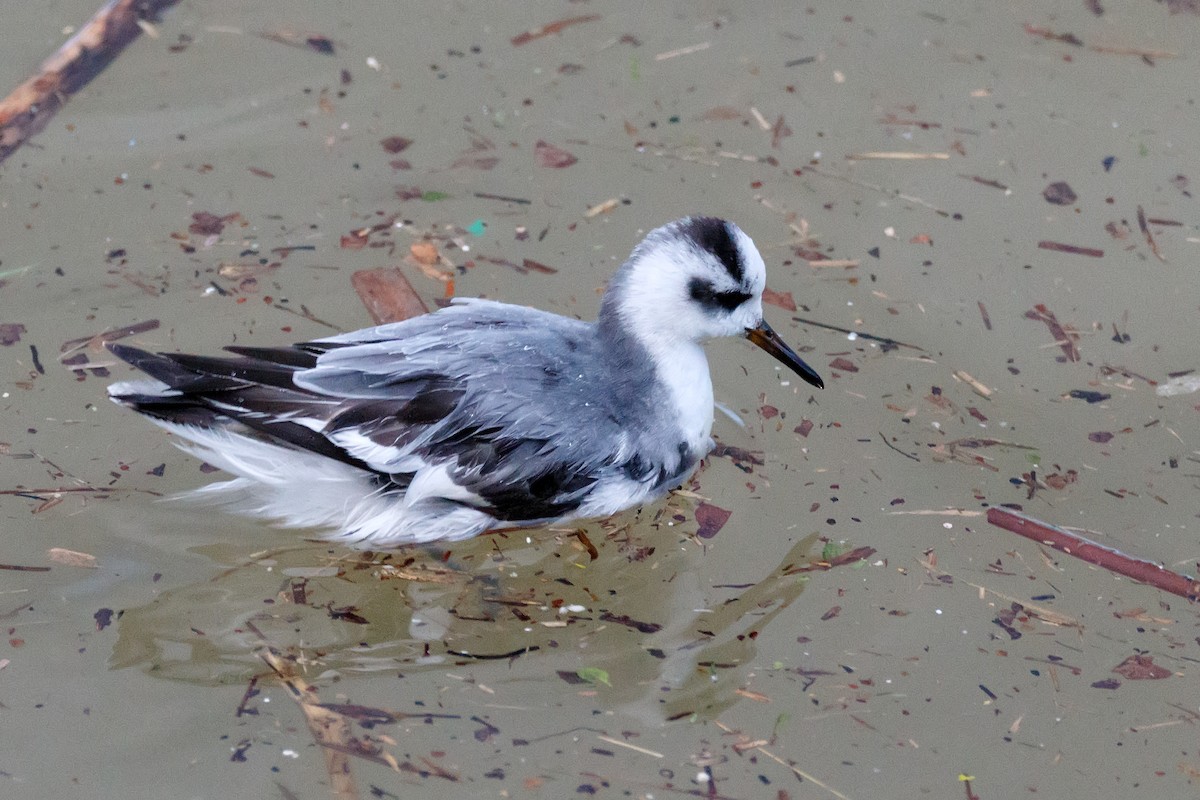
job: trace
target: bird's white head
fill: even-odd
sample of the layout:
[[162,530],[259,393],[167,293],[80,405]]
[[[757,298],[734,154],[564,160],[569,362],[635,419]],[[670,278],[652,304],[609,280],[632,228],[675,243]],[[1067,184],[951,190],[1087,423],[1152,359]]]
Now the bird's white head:
[[712,337],[740,335],[747,337],[815,386],[822,386],[819,376],[792,351],[763,320],[762,295],[766,280],[765,264],[752,239],[732,222],[712,217],[695,216],[678,220],[649,232],[611,282],[602,304],[601,325],[616,324],[655,351],[684,343],[696,343]]
[[741,334],[748,328],[756,326],[762,317],[761,295],[765,285],[765,263],[751,239],[733,223],[710,217],[688,217],[652,230],[636,248],[610,286],[605,304],[622,318],[627,330],[661,339],[698,342],[708,338]]

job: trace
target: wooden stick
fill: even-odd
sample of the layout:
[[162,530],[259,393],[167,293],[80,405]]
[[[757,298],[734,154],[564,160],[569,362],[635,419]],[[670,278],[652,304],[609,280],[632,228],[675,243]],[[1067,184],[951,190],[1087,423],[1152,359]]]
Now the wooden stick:
[[989,523],[1013,532],[1067,554],[1170,593],[1192,600],[1200,599],[1200,581],[1175,572],[1155,563],[1130,556],[1059,527],[1042,522],[1023,514],[1003,508],[993,507],[988,510],[987,517]]
[[159,11],[175,4],[178,0],[109,0],[82,28],[42,64],[39,72],[19,86],[6,98],[0,102],[0,163],[26,141],[42,130],[70,95],[81,88],[102,71],[143,29],[143,25],[156,18]]

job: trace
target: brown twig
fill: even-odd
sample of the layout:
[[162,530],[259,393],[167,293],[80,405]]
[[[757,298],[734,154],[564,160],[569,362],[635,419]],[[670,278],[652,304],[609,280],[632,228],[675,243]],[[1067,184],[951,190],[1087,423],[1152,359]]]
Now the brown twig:
[[799,317],[792,317],[793,321],[820,328],[855,336],[859,338],[877,342],[881,344],[903,347],[924,352],[924,348],[890,338],[875,335],[813,320]]
[[1140,204],[1137,208],[1137,218],[1140,230],[1143,234],[1149,247],[1157,259],[1162,263],[1166,263],[1166,259],[1161,253],[1155,240],[1149,228],[1148,223],[1143,207]]
[[880,431],[879,434],[882,440],[886,446],[905,457],[918,462],[920,461],[919,457],[904,451],[900,449],[889,441],[886,435]]
[[992,329],[992,324],[987,309],[982,301],[977,301],[978,306],[986,330],[991,331]]
[[178,0],[109,0],[87,23],[52,56],[43,62],[38,73],[20,85],[0,103],[0,163],[28,139],[42,130],[70,95],[85,85],[98,74],[131,42],[142,32],[144,24],[157,18],[158,12],[174,4]]
[[162,493],[147,489],[130,487],[108,487],[81,486],[77,487],[62,487],[19,489],[10,489],[0,490],[0,495],[7,496],[22,496],[69,493],[82,493],[111,494],[117,492],[136,492],[148,494],[155,496],[162,496]]
[[782,574],[789,575],[818,571],[827,571],[833,568],[857,563],[866,559],[875,554],[876,550],[869,546],[862,546],[833,557],[826,561],[822,560],[799,566],[790,566],[784,569]]
[[350,765],[349,755],[354,753],[349,744],[354,741],[349,721],[346,716],[326,708],[319,703],[315,688],[309,684],[297,673],[294,664],[270,647],[258,651],[260,656],[277,676],[304,713],[308,728],[316,743],[321,746],[334,798],[338,800],[357,800],[359,795]]
[[533,41],[561,32],[568,27],[580,24],[599,20],[601,16],[594,14],[590,14],[562,19],[528,30],[511,38],[512,46],[521,46]]
[[[751,741],[747,741],[743,746],[744,751],[752,749],[789,770],[798,778],[803,781],[807,781],[829,793],[840,800],[850,800],[846,795],[838,791],[828,784],[796,766],[791,760],[786,760],[766,749],[765,745],[770,742],[764,738]],[[721,730],[727,734],[737,733],[734,729],[717,720],[713,723]]]
[[1170,593],[1192,600],[1200,599],[1200,581],[1165,568],[1158,564],[1128,555],[1056,526],[1045,523],[1020,513],[1002,508],[990,508],[987,515],[989,523],[1013,532],[1067,554]]
[[1103,249],[1080,246],[1063,243],[1047,240],[1038,241],[1037,247],[1040,249],[1099,258],[1105,254]]
[[1074,340],[1078,339],[1078,334],[1066,330],[1059,322],[1053,312],[1049,311],[1044,304],[1036,304],[1034,309],[1025,313],[1025,317],[1029,319],[1042,322],[1047,325],[1051,333],[1055,338],[1055,342],[1062,350],[1068,360],[1076,363],[1082,359]]

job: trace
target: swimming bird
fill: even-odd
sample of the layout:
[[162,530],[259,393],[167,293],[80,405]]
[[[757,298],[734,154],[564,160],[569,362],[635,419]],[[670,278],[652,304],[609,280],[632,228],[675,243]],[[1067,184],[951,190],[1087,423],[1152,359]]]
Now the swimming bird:
[[816,388],[823,381],[763,319],[764,261],[749,236],[729,221],[696,215],[650,231],[608,283],[596,322],[580,321],[543,311],[489,300],[460,298],[428,315],[286,347],[227,347],[233,358],[151,352],[111,343],[110,351],[152,378],[110,385],[109,396],[183,438],[181,448],[237,477],[190,493],[286,526],[323,528],[326,537],[367,549],[467,538],[492,530],[603,516],[660,498],[682,484],[712,447],[714,400],[703,340],[742,334]]

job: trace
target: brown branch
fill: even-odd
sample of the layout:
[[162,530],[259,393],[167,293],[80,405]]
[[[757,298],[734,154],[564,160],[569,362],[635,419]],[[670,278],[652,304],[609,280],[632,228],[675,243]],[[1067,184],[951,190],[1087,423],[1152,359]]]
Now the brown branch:
[[1073,331],[1068,332],[1059,322],[1053,312],[1050,312],[1044,304],[1036,304],[1034,309],[1025,313],[1026,318],[1044,323],[1055,338],[1055,342],[1062,350],[1068,360],[1072,362],[1077,362],[1081,360],[1081,355],[1075,343],[1079,335]]
[[988,522],[1072,556],[1170,593],[1192,600],[1200,599],[1200,581],[1175,572],[1155,563],[1127,555],[1059,527],[1045,523],[1015,511],[995,507],[988,510],[987,516]]
[[512,46],[521,46],[535,40],[559,33],[568,27],[601,19],[599,15],[590,14],[562,19],[534,28],[512,37],[511,42]]
[[42,130],[70,95],[80,89],[103,70],[142,30],[142,23],[156,19],[158,12],[174,4],[178,0],[109,0],[87,23],[52,56],[43,62],[38,73],[20,85],[0,103],[0,163],[28,139]]
[[857,563],[870,557],[877,551],[873,548],[868,546],[862,546],[830,558],[826,561],[818,561],[800,566],[788,566],[781,573],[785,575],[790,575],[818,571],[827,571],[833,568]]
[[351,746],[356,741],[351,732],[350,722],[346,716],[321,706],[315,689],[297,673],[294,663],[269,647],[259,651],[259,655],[273,671],[303,712],[310,733],[324,755],[331,790],[335,800],[356,800],[360,797],[350,765],[349,755],[358,755],[358,749]]
[[1162,263],[1166,263],[1166,259],[1161,253],[1155,240],[1149,228],[1148,223],[1143,207],[1140,204],[1137,208],[1137,218],[1140,230],[1144,236],[1149,247],[1156,258]]
[[79,486],[77,487],[60,487],[0,490],[0,496],[19,496],[72,493],[82,493],[111,494],[117,492],[138,492],[162,497],[162,493],[147,489],[130,487],[111,487]]

